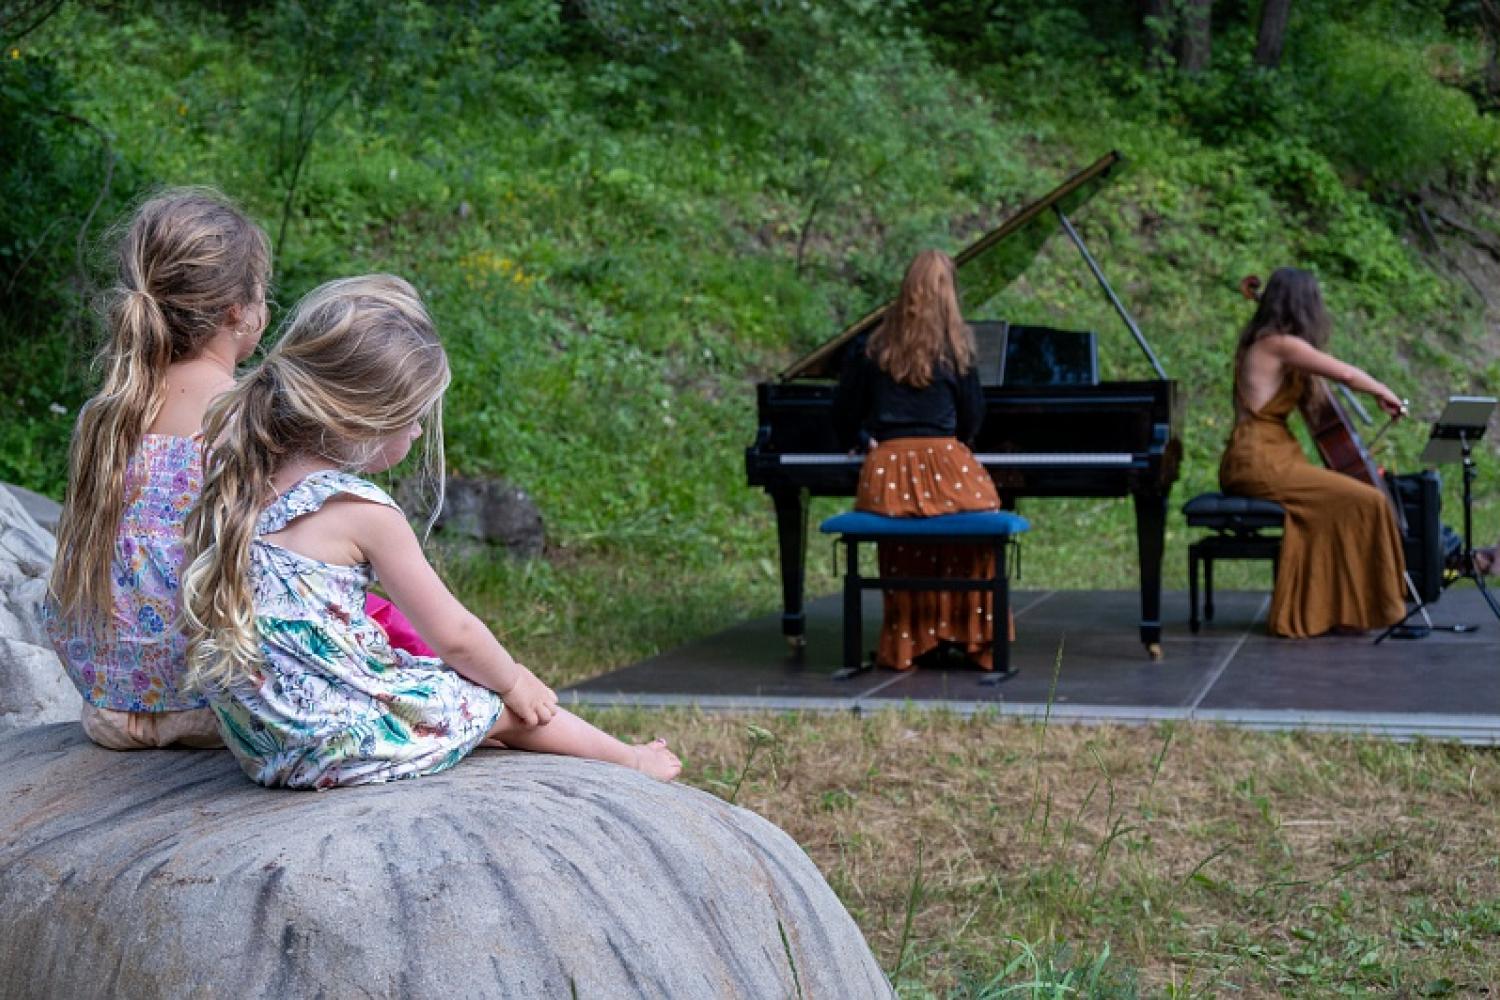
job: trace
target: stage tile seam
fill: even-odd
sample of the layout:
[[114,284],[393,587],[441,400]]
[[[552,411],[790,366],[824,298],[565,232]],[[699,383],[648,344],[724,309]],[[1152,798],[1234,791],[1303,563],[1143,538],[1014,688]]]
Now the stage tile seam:
[[1006,718],[1054,721],[1075,724],[1102,724],[1147,725],[1165,722],[1187,722],[1230,726],[1263,731],[1311,731],[1378,736],[1398,740],[1439,739],[1474,745],[1500,745],[1500,715],[1449,715],[1434,713],[1369,713],[1275,709],[1194,709],[1182,707],[1111,706],[1029,702],[951,700],[947,701],[910,701],[772,696],[672,695],[582,693],[567,690],[568,702],[574,706],[655,708],[686,707],[725,712],[773,711],[870,712],[909,708],[925,711],[947,711],[965,717],[988,714]]
[[1202,702],[1222,676],[1250,638],[1256,626],[1267,612],[1271,601],[1271,594],[1266,594],[1252,619],[1233,646],[1200,685],[1195,695],[1190,700],[1188,707],[1189,711],[1196,712],[1200,707]]

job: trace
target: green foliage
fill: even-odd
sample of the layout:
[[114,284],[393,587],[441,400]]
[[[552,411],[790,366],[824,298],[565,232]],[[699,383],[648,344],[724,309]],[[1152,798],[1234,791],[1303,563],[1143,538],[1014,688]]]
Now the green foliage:
[[[507,475],[535,495],[547,520],[549,556],[524,567],[484,560],[450,567],[464,594],[554,678],[581,676],[775,605],[777,570],[767,502],[743,486],[742,450],[753,434],[752,385],[892,293],[906,258],[925,245],[955,249],[1112,145],[1129,164],[1074,220],[1188,398],[1187,460],[1178,496],[1211,487],[1228,417],[1227,348],[1246,311],[1233,286],[1243,274],[1293,262],[1318,270],[1340,322],[1336,350],[1409,391],[1479,385],[1496,373],[1476,338],[1475,307],[1406,242],[1404,196],[1415,184],[1493,182],[1493,124],[1433,67],[1472,59],[1474,42],[1446,35],[1431,3],[1298,3],[1282,71],[1253,67],[1249,7],[1221,3],[1213,67],[1196,78],[1146,67],[1130,6],[1091,0],[1045,5],[966,0],[932,3],[610,0],[370,3],[159,4],[65,7],[2,72],[38,74],[41,97],[0,105],[7,156],[6,247],[45,246],[54,306],[1,315],[0,374],[21,418],[0,423],[0,476],[59,494],[67,432],[86,391],[85,347],[61,337],[51,317],[80,310],[73,239],[101,180],[94,131],[36,110],[53,102],[111,134],[122,165],[100,219],[116,216],[144,183],[212,182],[242,202],[274,232],[288,219],[276,266],[279,309],[331,276],[383,268],[411,276],[429,299],[455,364],[447,417],[453,471]],[[1129,503],[1079,500],[1039,503],[1024,583],[1133,586],[1135,555]],[[974,315],[1095,328],[1109,377],[1147,376],[1149,370],[1068,244],[1053,239],[1019,281],[976,308]],[[1419,430],[1393,433],[1401,466],[1421,448]],[[810,552],[813,590],[830,585],[826,559]],[[1070,527],[1082,519],[1097,529],[1086,543]],[[1183,563],[1168,550],[1169,586]]]
[[82,115],[73,81],[56,59],[19,38],[0,47],[0,204],[0,396],[8,410],[0,424],[0,480],[27,483],[59,496],[71,420],[64,406],[82,394],[84,362],[92,342],[89,294],[95,282],[93,245],[107,222],[126,204],[138,179],[129,162],[122,162],[109,131]]
[[1477,177],[1494,180],[1500,148],[1500,120],[1479,114],[1470,95],[1437,82],[1428,70],[1426,52],[1403,40],[1334,25],[1321,31],[1310,30],[1308,46],[1319,58],[1305,61],[1297,81],[1304,96],[1318,95],[1308,119],[1311,135],[1324,150],[1376,185],[1408,189],[1455,179],[1461,183]]

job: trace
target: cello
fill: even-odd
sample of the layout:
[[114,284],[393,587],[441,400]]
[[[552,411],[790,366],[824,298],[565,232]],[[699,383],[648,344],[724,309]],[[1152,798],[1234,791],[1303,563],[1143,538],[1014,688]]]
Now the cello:
[[[1311,376],[1313,388],[1301,401],[1299,408],[1325,467],[1381,490],[1391,504],[1402,536],[1408,536],[1409,527],[1403,506],[1394,495],[1391,484],[1376,464],[1349,416],[1322,376]],[[1261,283],[1259,276],[1249,274],[1240,283],[1240,291],[1248,299],[1258,302]],[[1401,413],[1390,418],[1377,434],[1376,440],[1400,417],[1407,413],[1404,400]]]

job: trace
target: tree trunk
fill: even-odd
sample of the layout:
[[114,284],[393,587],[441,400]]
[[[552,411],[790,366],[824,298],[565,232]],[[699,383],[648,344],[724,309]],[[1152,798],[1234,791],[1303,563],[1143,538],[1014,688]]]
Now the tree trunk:
[[1183,0],[1183,21],[1179,44],[1178,65],[1184,72],[1192,74],[1205,70],[1210,63],[1211,49],[1211,13],[1213,0]]
[[1261,12],[1257,45],[1254,58],[1256,65],[1273,69],[1279,65],[1282,55],[1289,16],[1290,0],[1264,0]]
[[1138,7],[1145,36],[1146,65],[1152,69],[1163,69],[1171,63],[1171,46],[1174,19],[1170,10],[1171,0],[1138,0]]
[[1483,82],[1486,94],[1493,104],[1500,99],[1500,0],[1480,0],[1479,18],[1482,31],[1488,43],[1488,52],[1486,64],[1483,71]]

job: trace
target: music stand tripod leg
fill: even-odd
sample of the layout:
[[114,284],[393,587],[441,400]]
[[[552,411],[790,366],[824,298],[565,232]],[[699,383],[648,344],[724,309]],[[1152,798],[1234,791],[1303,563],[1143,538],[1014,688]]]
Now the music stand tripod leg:
[[1489,589],[1476,565],[1472,534],[1472,484],[1477,475],[1476,465],[1472,457],[1473,443],[1461,431],[1459,438],[1462,450],[1463,468],[1464,540],[1464,570],[1460,578],[1472,579],[1495,617],[1500,620],[1500,605]]
[[1414,604],[1399,621],[1390,626],[1377,636],[1373,644],[1379,644],[1394,633],[1397,629],[1408,627],[1407,623],[1414,614],[1420,613],[1428,630],[1443,627],[1434,625],[1428,612],[1426,603],[1421,597],[1408,570],[1403,570],[1404,582],[1408,593]]

